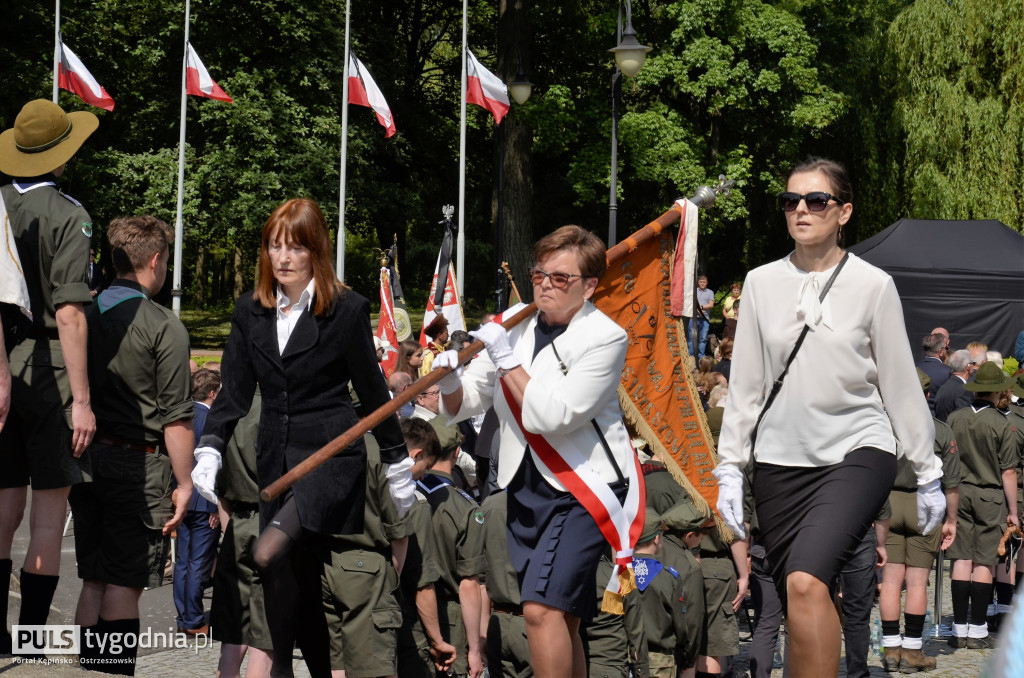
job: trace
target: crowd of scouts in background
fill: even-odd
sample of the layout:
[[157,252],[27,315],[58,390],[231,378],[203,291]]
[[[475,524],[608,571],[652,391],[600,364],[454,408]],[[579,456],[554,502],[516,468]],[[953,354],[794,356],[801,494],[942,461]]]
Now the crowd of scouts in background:
[[[449,424],[450,395],[463,392],[459,382],[430,386],[398,413],[399,428],[364,435],[365,472],[355,473],[361,515],[319,509],[316,486],[273,503],[274,521],[261,520],[260,480],[275,424],[259,417],[317,417],[286,405],[302,383],[277,383],[260,372],[259,341],[277,342],[266,359],[286,364],[309,330],[278,318],[265,335],[234,337],[224,357],[232,376],[222,381],[216,361],[200,367],[190,360],[188,334],[175,316],[150,298],[164,283],[173,235],[166,223],[149,216],[114,219],[106,233],[116,278],[107,286],[93,269],[90,219],[80,204],[60,192],[53,181],[96,126],[95,117],[41,101],[29,103],[0,141],[0,171],[17,179],[2,189],[32,301],[31,322],[4,306],[5,360],[0,418],[0,615],[6,619],[13,535],[23,516],[28,484],[34,488],[31,543],[21,577],[21,624],[45,624],[57,580],[65,500],[73,509],[78,572],[84,583],[74,621],[97,637],[140,632],[138,601],[144,589],[163,583],[172,532],[178,540],[172,578],[179,633],[208,634],[222,643],[218,676],[238,676],[248,654],[247,676],[291,675],[292,646],[298,645],[313,675],[366,676],[533,675],[523,602],[506,527],[510,498],[497,479],[497,429],[492,410]],[[946,512],[941,528],[923,536],[918,529],[917,481],[908,461],[901,459],[889,499],[836,584],[843,615],[847,676],[868,676],[869,615],[878,594],[886,671],[909,673],[933,669],[936,660],[922,653],[927,583],[940,548],[952,562],[953,648],[985,649],[1010,607],[1022,569],[1010,533],[1019,525],[1024,434],[1024,375],[1015,380],[1002,370],[1001,357],[977,342],[951,352],[947,332],[939,327],[924,340],[919,384],[935,418],[935,453],[941,462]],[[748,606],[752,612],[749,675],[764,678],[781,665],[783,606],[761,543],[751,492],[746,492],[748,539],[738,539],[688,494],[670,467],[647,453],[645,440],[634,438],[646,489],[646,512],[631,563],[637,587],[623,596],[623,614],[600,612],[578,626],[590,677],[731,675]],[[723,303],[724,338],[709,333],[714,296],[703,275],[697,284],[701,312],[689,327],[696,382],[716,444],[726,402],[742,287],[734,283]],[[310,201],[289,201],[276,210],[264,231],[264,253],[280,268],[262,271],[272,307],[274,278],[280,285],[276,304],[309,302],[315,280],[303,296],[289,287],[288,271],[307,265],[289,246],[306,238],[301,220],[323,218]],[[439,317],[424,330],[431,343],[402,342],[397,370],[385,380],[393,398],[428,373],[445,350],[460,350],[474,339]],[[386,400],[380,367],[348,365],[344,356],[317,369],[346,376],[331,395],[353,411],[335,435]],[[137,648],[85,643],[79,660],[84,668],[133,675]],[[355,304],[340,326],[352,348],[371,341],[365,300],[349,294],[338,305]],[[599,607],[613,568],[613,552],[605,548],[589,591]],[[487,353],[503,377],[517,369],[491,333]],[[573,275],[533,270],[534,285],[568,289]],[[236,310],[235,325],[263,329]],[[203,591],[213,585],[212,610],[204,610]],[[11,638],[4,627],[0,652],[10,652]],[[275,219],[292,220],[288,239]],[[416,486],[396,490],[408,474]],[[902,634],[900,620],[902,590],[906,591]],[[388,347],[375,340],[378,361]],[[274,392],[255,389],[256,378]]]

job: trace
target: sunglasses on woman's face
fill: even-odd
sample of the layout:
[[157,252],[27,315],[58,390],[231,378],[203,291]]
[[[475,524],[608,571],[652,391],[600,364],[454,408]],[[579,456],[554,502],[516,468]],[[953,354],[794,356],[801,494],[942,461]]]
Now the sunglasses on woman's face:
[[557,289],[564,289],[569,285],[574,278],[582,278],[582,274],[571,274],[560,272],[548,273],[538,268],[530,268],[528,272],[533,285],[538,286],[542,284],[545,278],[549,278],[553,287]]
[[784,192],[778,195],[779,207],[786,212],[792,212],[796,210],[801,200],[805,202],[808,210],[812,212],[820,212],[826,209],[830,200],[834,200],[841,205],[847,202],[837,197],[826,192],[813,192],[803,195],[791,192]]

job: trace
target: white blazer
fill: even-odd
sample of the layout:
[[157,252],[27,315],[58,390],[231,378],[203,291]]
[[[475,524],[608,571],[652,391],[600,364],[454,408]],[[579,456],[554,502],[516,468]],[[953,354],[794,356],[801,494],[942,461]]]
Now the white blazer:
[[[570,322],[566,331],[553,342],[568,371],[563,375],[552,347],[547,346],[533,359],[537,314],[511,330],[508,335],[513,351],[531,377],[525,391],[522,412],[523,426],[530,432],[544,436],[556,450],[568,449],[562,442],[569,441],[583,454],[566,458],[570,465],[587,481],[609,483],[619,479],[590,420],[596,420],[624,477],[628,477],[627,468],[632,453],[617,395],[627,348],[627,336],[624,330],[590,303],[586,301]],[[465,369],[462,377],[463,397],[461,408],[454,416],[440,405],[451,423],[467,419],[493,406],[500,422],[500,444],[497,480],[500,487],[506,487],[522,464],[527,443],[506,402],[495,367],[484,351]],[[562,492],[566,489],[534,452],[530,450],[536,465],[550,485]]]

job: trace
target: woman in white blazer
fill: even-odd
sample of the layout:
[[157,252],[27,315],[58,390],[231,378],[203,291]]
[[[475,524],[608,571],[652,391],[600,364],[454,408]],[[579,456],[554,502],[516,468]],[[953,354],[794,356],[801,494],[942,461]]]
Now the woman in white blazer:
[[[593,589],[598,559],[609,546],[593,517],[555,473],[563,462],[576,473],[568,479],[598,489],[620,501],[626,496],[634,461],[616,394],[627,348],[626,332],[589,302],[606,267],[604,243],[579,226],[564,226],[536,243],[530,276],[539,313],[507,333],[498,323],[489,323],[473,334],[487,345],[487,355],[474,360],[464,371],[457,369],[440,382],[443,412],[454,421],[466,419],[493,406],[501,423],[497,477],[499,486],[508,490],[508,522],[510,554],[518,574],[532,667],[536,676],[586,676],[586,664],[578,631],[580,620],[593,618],[597,607]],[[456,365],[454,351],[438,356],[434,366]]]

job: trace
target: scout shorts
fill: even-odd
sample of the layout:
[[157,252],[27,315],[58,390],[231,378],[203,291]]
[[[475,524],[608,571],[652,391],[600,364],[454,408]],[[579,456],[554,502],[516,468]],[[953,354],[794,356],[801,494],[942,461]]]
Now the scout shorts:
[[171,496],[171,460],[164,454],[122,449],[94,443],[89,449],[93,470],[93,481],[76,485],[71,490],[69,500],[74,518],[75,543],[79,577],[84,580],[94,580],[132,588],[156,587],[162,583],[163,572],[169,551],[169,537],[162,534],[162,527],[173,515]]
[[886,543],[888,562],[895,564],[904,564],[909,567],[930,569],[933,564],[941,542],[941,526],[937,528],[929,535],[922,535],[918,528],[917,505],[917,492],[895,490],[890,493],[890,502],[892,513],[890,520],[890,528]]
[[71,390],[58,340],[25,340],[13,348],[9,359],[12,378],[11,389],[11,410],[0,436],[0,488],[24,487],[31,483],[32,488],[41,490],[67,487],[85,480],[86,459],[74,459],[72,453]]
[[259,516],[254,504],[250,509],[241,510],[232,503],[232,509],[218,556],[214,579],[210,622],[213,638],[223,643],[239,645],[247,645],[268,651],[273,650],[266,614],[262,586],[254,561],[255,544],[259,534]]
[[401,609],[395,596],[398,585],[398,575],[389,558],[378,552],[357,549],[330,552],[330,564],[325,564],[322,584],[324,607],[330,637],[332,670],[345,670],[346,676],[353,678],[393,675],[397,670],[397,633],[402,623]]
[[957,536],[945,554],[947,558],[953,560],[970,560],[976,563],[995,566],[998,559],[998,544],[1006,525],[1007,512],[1003,490],[999,488],[984,488],[962,483],[960,487],[960,500],[957,517]]

